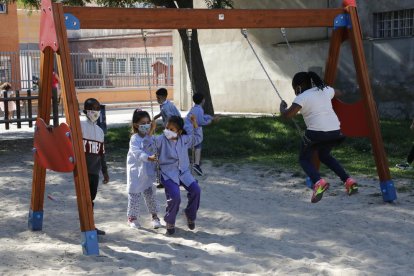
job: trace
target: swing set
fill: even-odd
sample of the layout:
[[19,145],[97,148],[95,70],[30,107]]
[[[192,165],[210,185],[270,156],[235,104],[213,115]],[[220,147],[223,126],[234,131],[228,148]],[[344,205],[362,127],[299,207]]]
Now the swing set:
[[[81,233],[82,247],[84,255],[99,255],[97,234],[95,228],[80,122],[67,34],[67,30],[92,29],[230,29],[257,28],[295,28],[328,27],[333,28],[325,74],[325,82],[332,86],[335,82],[341,44],[349,38],[362,99],[354,104],[346,104],[334,99],[334,108],[341,122],[342,131],[346,136],[370,137],[380,183],[381,193],[385,202],[393,202],[396,198],[396,191],[390,173],[381,135],[378,116],[372,93],[362,41],[362,35],[355,0],[344,0],[343,8],[333,9],[304,9],[242,10],[172,9],[103,8],[97,7],[67,7],[49,0],[42,0],[41,7],[40,40],[39,45],[41,52],[38,115],[34,137],[34,162],[31,201],[28,223],[30,231],[42,231],[46,169],[62,172],[73,172],[76,191]],[[58,65],[63,101],[67,123],[55,128],[48,127],[50,121],[52,72],[55,56]],[[190,78],[192,78],[192,73],[190,68]]]

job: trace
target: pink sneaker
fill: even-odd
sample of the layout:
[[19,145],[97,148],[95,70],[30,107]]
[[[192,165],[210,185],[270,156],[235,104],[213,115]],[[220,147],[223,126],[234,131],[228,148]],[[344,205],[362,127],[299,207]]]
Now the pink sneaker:
[[345,182],[344,184],[346,189],[346,191],[349,196],[354,194],[358,192],[358,187],[357,183],[354,179],[350,178],[348,178]]
[[323,179],[321,179],[314,185],[313,192],[311,200],[311,203],[315,203],[319,202],[322,198],[323,197],[323,193],[329,188],[329,183],[328,183]]

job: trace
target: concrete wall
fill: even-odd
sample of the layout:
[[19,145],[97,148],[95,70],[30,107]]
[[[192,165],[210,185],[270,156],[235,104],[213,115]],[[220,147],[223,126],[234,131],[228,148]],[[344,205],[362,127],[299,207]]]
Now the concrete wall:
[[[199,30],[201,49],[210,85],[214,106],[217,111],[244,112],[256,112],[277,113],[279,108],[279,100],[259,64],[239,30]],[[414,115],[411,106],[414,85],[412,79],[414,38],[373,40],[373,13],[414,7],[413,1],[359,1],[359,13],[363,30],[365,50],[370,70],[375,98],[377,99],[381,116],[390,117],[404,117]],[[279,29],[265,29],[249,30],[249,37],[283,98],[290,102],[294,97],[291,85],[291,79],[296,72],[302,69],[307,70],[311,69],[323,75],[328,53],[330,31],[326,28],[307,28],[305,29],[287,29],[288,38],[293,48],[293,52],[300,65],[295,62],[282,37]],[[282,8],[334,8],[341,7],[342,1],[331,0],[325,1],[273,1],[267,0],[255,1],[241,0],[235,2],[236,8],[253,8],[257,9]],[[174,32],[174,49],[175,65],[175,100],[183,110],[189,107],[189,83],[178,34]],[[351,101],[360,97],[355,78],[355,71],[349,46],[345,43],[341,53],[340,69],[336,86],[348,93],[347,100]],[[196,8],[206,8],[203,0],[195,0]]]

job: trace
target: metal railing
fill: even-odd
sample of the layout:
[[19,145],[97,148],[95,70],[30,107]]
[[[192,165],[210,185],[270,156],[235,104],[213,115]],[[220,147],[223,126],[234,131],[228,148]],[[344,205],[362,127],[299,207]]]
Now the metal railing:
[[[148,73],[150,76],[152,86],[169,86],[173,85],[173,60],[172,53],[168,52],[160,53],[149,53],[148,60],[150,67],[148,69],[146,57],[144,53],[71,53],[71,58],[76,88],[103,88],[126,87],[144,87],[148,86]],[[23,50],[18,52],[0,52],[0,82],[11,82],[13,89],[28,90],[37,90],[37,81],[40,76],[40,51],[30,50]]]

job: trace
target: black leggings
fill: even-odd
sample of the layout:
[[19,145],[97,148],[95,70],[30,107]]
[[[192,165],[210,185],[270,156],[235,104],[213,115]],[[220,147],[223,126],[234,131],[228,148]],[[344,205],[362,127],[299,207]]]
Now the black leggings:
[[414,160],[414,145],[412,145],[410,152],[407,157],[407,161],[410,165]]
[[94,199],[96,198],[99,182],[99,175],[89,174],[88,173],[89,182],[90,192],[92,203],[93,207],[94,205]]

